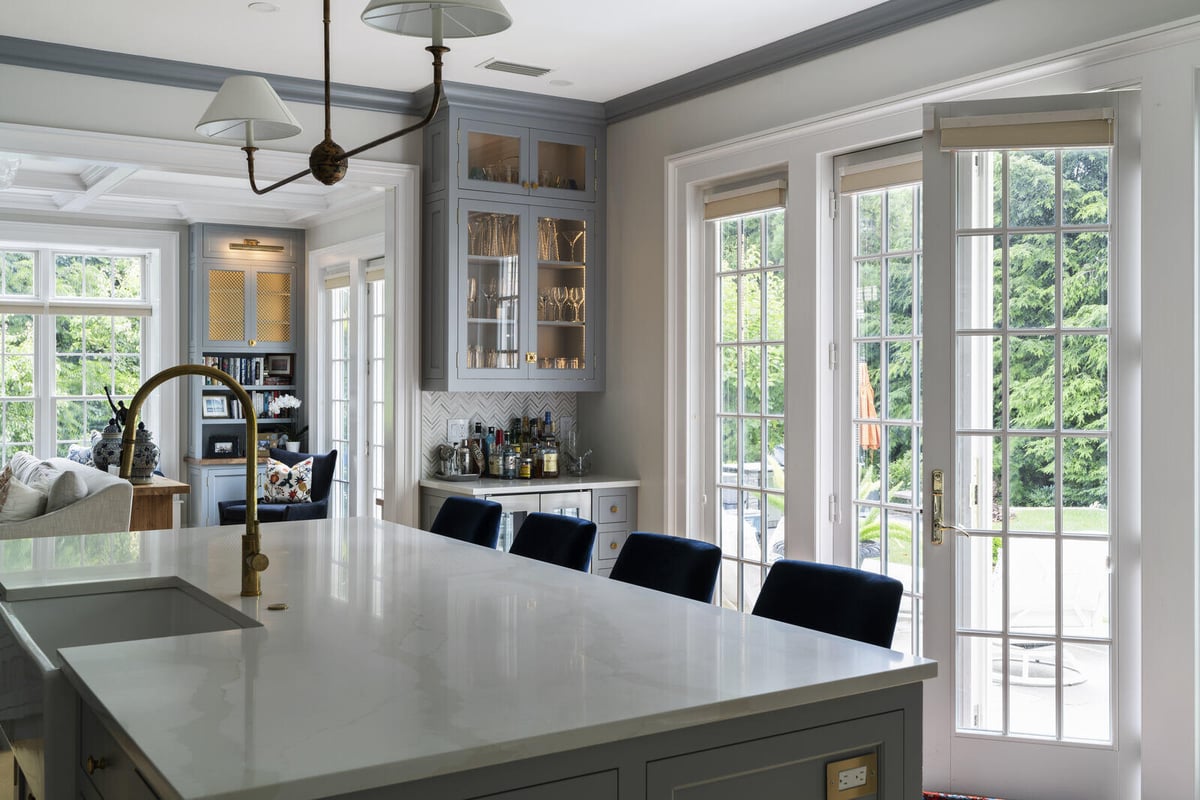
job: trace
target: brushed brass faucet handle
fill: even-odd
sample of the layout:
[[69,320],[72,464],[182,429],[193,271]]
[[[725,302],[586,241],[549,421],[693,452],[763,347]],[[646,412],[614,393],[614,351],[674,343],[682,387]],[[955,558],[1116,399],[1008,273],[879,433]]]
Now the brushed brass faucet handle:
[[247,558],[247,563],[251,570],[258,572],[263,572],[269,567],[269,559],[265,553],[259,552],[251,554]]

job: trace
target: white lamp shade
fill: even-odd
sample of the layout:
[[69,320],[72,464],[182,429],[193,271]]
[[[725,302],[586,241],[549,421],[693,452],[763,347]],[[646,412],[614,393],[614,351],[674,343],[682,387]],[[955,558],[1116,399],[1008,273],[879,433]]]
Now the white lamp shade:
[[[266,80],[259,76],[240,75],[227,78],[194,130],[203,135],[218,138],[240,139],[250,142],[254,139],[266,140],[290,137],[301,132],[301,126]],[[247,137],[248,123],[253,137]]]
[[443,3],[419,2],[415,0],[371,0],[361,15],[362,20],[370,26],[392,33],[423,38],[432,38],[434,33],[434,10],[441,9],[443,22],[442,37],[447,38],[468,38],[493,34],[509,28],[513,20],[500,0],[460,0]]

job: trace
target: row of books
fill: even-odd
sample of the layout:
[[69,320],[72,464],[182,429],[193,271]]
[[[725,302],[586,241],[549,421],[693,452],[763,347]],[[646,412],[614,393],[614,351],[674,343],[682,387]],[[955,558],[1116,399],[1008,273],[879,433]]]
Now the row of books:
[[[256,410],[258,420],[272,420],[287,421],[292,418],[286,409],[283,413],[276,415],[271,413],[270,404],[275,398],[291,392],[273,391],[254,391],[249,393],[253,402],[253,406]],[[228,407],[227,417],[233,419],[244,419],[245,415],[241,404],[233,397],[226,395],[219,396]],[[213,395],[205,395],[206,399]]]
[[[269,370],[267,357],[203,356],[203,364],[222,370],[243,385],[289,385],[292,381],[292,375],[272,374]],[[220,382],[206,376],[203,385],[221,385]]]

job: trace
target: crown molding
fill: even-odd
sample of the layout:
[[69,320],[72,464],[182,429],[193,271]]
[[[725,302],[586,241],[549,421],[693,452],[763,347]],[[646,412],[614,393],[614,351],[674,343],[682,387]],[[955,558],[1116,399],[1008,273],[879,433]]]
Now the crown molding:
[[665,81],[608,101],[604,104],[606,120],[610,125],[785,69],[988,3],[993,0],[890,0],[880,4]]

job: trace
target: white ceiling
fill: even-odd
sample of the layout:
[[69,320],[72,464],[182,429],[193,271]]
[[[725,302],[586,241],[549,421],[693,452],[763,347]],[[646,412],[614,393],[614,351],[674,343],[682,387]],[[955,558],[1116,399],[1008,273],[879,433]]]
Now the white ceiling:
[[[877,0],[751,0],[735,4],[719,0],[503,0],[514,21],[508,30],[485,38],[450,40],[444,77],[448,81],[604,102],[881,3]],[[4,0],[4,36],[318,80],[322,79],[322,0],[270,0],[277,10],[267,13],[250,10],[250,0],[103,0]],[[76,212],[110,216],[192,221],[229,221],[305,225],[316,218],[373,201],[372,187],[347,181],[329,189],[307,179],[264,197],[254,197],[238,172],[243,162],[227,149],[224,156],[236,163],[224,174],[206,174],[199,168],[171,170],[133,158],[68,158],[79,151],[19,149],[20,137],[0,135],[0,147],[23,155],[15,186],[0,193],[0,209]],[[367,0],[333,0],[331,24],[332,81],[411,93],[431,83],[430,58],[423,41],[372,30],[358,19]],[[483,70],[477,66],[493,58],[551,69],[547,76],[532,78]],[[296,170],[289,165],[275,174],[283,175]]]
[[[603,102],[878,4],[883,0],[750,0],[740,3],[709,0],[503,0],[514,21],[508,30],[483,38],[450,40],[444,78],[452,81]],[[322,0],[271,0],[277,11],[265,14],[249,9],[250,0],[203,0],[199,3],[164,0],[4,0],[4,33],[9,36],[244,70],[322,80]],[[422,49],[428,42],[378,31],[359,21],[367,0],[333,0],[331,18],[332,81],[402,91],[414,91],[431,83],[430,56]],[[541,79],[508,75],[476,68],[492,58],[552,69]]]

